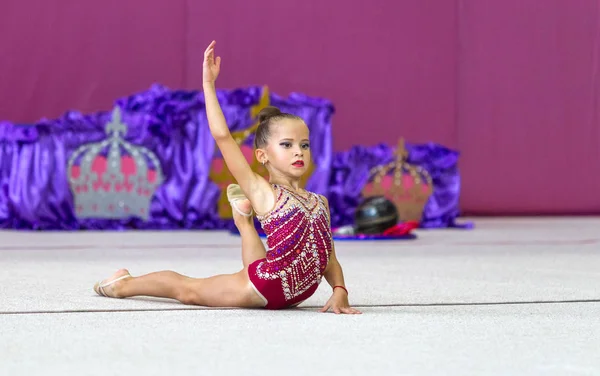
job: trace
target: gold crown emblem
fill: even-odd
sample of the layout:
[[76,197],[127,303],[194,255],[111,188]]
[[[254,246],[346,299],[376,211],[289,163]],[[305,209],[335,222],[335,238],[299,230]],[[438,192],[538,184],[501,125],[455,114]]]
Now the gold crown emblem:
[[[219,186],[221,192],[218,201],[218,213],[221,218],[232,218],[232,209],[226,194],[226,187],[230,184],[238,183],[229,170],[221,157],[213,159],[210,173],[209,174],[210,179]],[[255,133],[260,123],[256,120],[252,126],[242,131],[232,132],[232,136],[241,149],[253,171],[268,180],[269,176],[268,170],[264,166],[258,162],[254,156],[253,147],[246,144],[249,137]],[[270,105],[269,88],[265,85],[258,103],[250,108],[250,115],[252,119],[256,119],[261,110]],[[305,186],[314,169],[312,162],[306,173],[301,180],[301,186]]]
[[433,192],[433,186],[430,174],[424,169],[418,166],[414,166],[406,162],[408,155],[404,145],[404,141],[401,137],[395,155],[395,160],[387,164],[377,166],[370,171],[369,179],[362,192],[364,198],[376,196],[383,196],[395,204],[400,221],[421,221],[425,206]]

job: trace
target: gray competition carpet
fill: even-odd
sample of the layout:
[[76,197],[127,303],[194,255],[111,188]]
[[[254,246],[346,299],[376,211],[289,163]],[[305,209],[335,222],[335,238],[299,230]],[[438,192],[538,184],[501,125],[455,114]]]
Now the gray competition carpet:
[[135,275],[168,269],[195,277],[234,272],[241,267],[239,237],[221,232],[82,232],[76,233],[0,232],[0,375],[255,375],[600,375],[600,218],[531,219],[477,219],[475,230],[440,230],[418,231],[419,240],[394,242],[336,242],[336,249],[344,269],[352,304],[363,311],[363,315],[347,316],[317,313],[331,293],[325,281],[316,295],[294,310],[275,312],[259,310],[209,309],[185,306],[173,301],[144,298],[118,300],[99,297],[91,290],[94,282],[125,266]]

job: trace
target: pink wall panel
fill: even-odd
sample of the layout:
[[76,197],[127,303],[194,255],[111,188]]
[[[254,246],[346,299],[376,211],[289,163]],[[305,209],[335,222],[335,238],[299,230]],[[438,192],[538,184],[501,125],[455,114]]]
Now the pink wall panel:
[[459,1],[459,11],[458,142],[463,155],[461,162],[463,181],[462,205],[466,211],[474,213],[600,213],[600,166],[599,69],[600,35],[598,2],[591,0],[572,1],[560,0],[510,0],[466,1]]
[[336,107],[333,135],[335,150],[343,150],[357,143],[368,145],[390,141],[394,143],[401,135],[414,142],[438,141],[450,146],[456,146],[455,121],[455,81],[456,63],[455,48],[456,30],[454,1],[440,0],[380,0],[374,3],[333,0],[254,0],[228,0],[210,3],[210,10],[204,2],[189,2],[188,23],[188,87],[199,87],[201,83],[201,69],[204,47],[214,38],[219,43],[218,52],[223,58],[223,72],[218,84],[228,88],[265,83],[282,96],[294,91],[331,99]]
[[173,87],[184,85],[185,51],[185,0],[155,1],[131,0],[76,1],[58,0],[35,1],[29,0],[3,0],[0,9],[0,50],[2,54],[0,61],[0,119],[24,123],[32,123],[43,117],[54,118],[73,108],[85,112],[109,109],[115,99],[147,88],[154,82],[160,82]]

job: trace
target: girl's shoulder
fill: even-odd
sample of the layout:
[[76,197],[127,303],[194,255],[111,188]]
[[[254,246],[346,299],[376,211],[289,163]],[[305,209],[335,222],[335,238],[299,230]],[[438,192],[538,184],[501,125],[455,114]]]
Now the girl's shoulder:
[[328,209],[329,207],[329,205],[327,197],[321,194],[319,194],[312,192],[306,191],[308,192],[312,195],[313,195],[319,199]]

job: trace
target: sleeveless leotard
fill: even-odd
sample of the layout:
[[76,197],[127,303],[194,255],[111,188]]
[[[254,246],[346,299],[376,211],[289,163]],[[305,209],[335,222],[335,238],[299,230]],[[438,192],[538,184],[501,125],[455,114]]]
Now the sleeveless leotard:
[[279,309],[297,305],[307,299],[317,290],[329,261],[332,247],[332,234],[329,224],[327,207],[322,197],[309,191],[307,198],[285,187],[273,184],[276,200],[273,209],[266,214],[256,216],[267,236],[267,247],[266,258],[258,260],[249,265],[248,271],[251,283],[255,289],[265,302],[265,309]]

